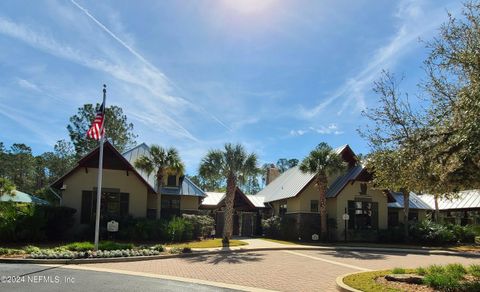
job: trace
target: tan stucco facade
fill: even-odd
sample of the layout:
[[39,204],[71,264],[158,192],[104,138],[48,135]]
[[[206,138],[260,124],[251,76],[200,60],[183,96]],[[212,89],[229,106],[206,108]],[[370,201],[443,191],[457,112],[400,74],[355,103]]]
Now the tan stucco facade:
[[199,207],[200,201],[199,197],[191,196],[181,196],[180,205],[180,209],[186,211],[197,211]]
[[[337,228],[337,238],[343,238],[344,226],[343,214],[345,213],[345,208],[348,208],[348,201],[365,201],[378,203],[378,229],[386,229],[388,225],[388,218],[387,197],[383,192],[372,188],[371,184],[367,184],[367,190],[366,194],[360,194],[360,182],[352,182],[347,184],[343,190],[334,198],[327,198],[327,217],[335,219]],[[286,199],[287,209],[285,214],[294,214],[299,213],[306,214],[311,213],[310,205],[312,200],[319,200],[318,191],[313,181],[302,190],[297,196]],[[285,200],[270,203],[274,210],[274,215],[279,215],[279,206],[285,203]]]
[[[147,206],[147,186],[141,182],[139,178],[131,172],[123,170],[117,170],[105,169],[103,172],[102,188],[109,189],[118,189],[123,193],[129,193],[129,214],[135,217],[145,217]],[[66,189],[62,191],[62,205],[69,207],[74,208],[78,211],[75,214],[75,222],[79,225],[81,211],[82,191],[93,191],[97,186],[97,168],[79,168],[63,181]]]

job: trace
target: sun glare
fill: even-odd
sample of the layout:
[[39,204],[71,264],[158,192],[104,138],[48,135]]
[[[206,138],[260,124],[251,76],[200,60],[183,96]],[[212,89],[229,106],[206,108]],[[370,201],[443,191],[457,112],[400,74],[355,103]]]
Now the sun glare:
[[223,0],[224,4],[229,8],[243,14],[254,14],[262,12],[266,10],[271,7],[273,3],[277,1],[278,0]]

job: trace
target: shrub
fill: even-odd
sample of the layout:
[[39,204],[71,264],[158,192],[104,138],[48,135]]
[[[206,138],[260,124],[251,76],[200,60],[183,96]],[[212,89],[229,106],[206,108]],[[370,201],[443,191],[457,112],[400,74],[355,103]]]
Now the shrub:
[[457,241],[463,243],[474,243],[476,234],[472,226],[449,225],[448,225],[447,228],[451,229]]
[[435,273],[431,274],[427,274],[424,278],[424,283],[431,287],[435,289],[450,291],[452,291],[460,288],[460,279],[454,275],[445,273]]
[[183,250],[183,248],[181,247],[173,247],[169,249],[169,253],[172,254],[180,254]]
[[262,221],[262,225],[263,233],[266,237],[275,238],[279,238],[280,236],[280,230],[281,218],[278,216],[273,216],[265,220],[264,218]]
[[40,250],[40,248],[35,246],[29,245],[25,247],[24,246],[23,251],[26,253],[31,254],[29,253],[39,252]]
[[418,269],[417,267],[415,271],[416,273],[417,274],[422,276],[426,275],[427,271],[426,269],[422,267],[418,267]]
[[24,251],[16,249],[6,248],[0,248],[0,255],[9,255],[20,254],[24,253]]
[[193,228],[194,230],[193,224],[189,221],[183,218],[179,217],[173,217],[171,221],[168,223],[167,227],[167,231],[169,235],[172,242],[186,241],[194,239],[193,238]]
[[0,222],[0,240],[5,241],[38,241],[47,239],[62,239],[66,237],[68,229],[73,225],[73,215],[77,210],[65,207],[50,206],[27,204],[20,204],[12,202],[2,202],[0,205],[0,216],[2,219]]
[[378,242],[385,243],[396,243],[403,242],[404,240],[403,226],[401,223],[401,225],[393,227],[389,227],[388,229],[382,229],[378,231]]
[[151,249],[156,250],[160,252],[163,252],[165,249],[162,245],[158,244],[153,246],[152,245]]
[[94,244],[90,242],[74,242],[63,246],[62,247],[67,250],[74,251],[84,251],[93,250],[94,248]]
[[44,249],[38,252],[33,253],[29,255],[30,258],[47,259],[64,259],[87,258],[106,258],[119,257],[142,256],[147,256],[158,255],[161,253],[159,251],[152,249],[142,249],[136,250],[132,249],[112,250],[100,250],[96,252],[92,251],[83,252],[64,250]]
[[102,250],[109,250],[107,251],[114,250],[118,250],[133,249],[134,247],[135,246],[131,243],[121,243],[110,241],[103,241],[99,242],[99,249]]
[[457,241],[452,231],[443,225],[437,224],[428,220],[426,220],[415,224],[410,227],[410,234],[413,239],[422,243],[437,244],[453,243]]
[[143,218],[132,218],[130,217],[119,221],[119,230],[117,234],[118,239],[132,240],[130,239],[145,240],[152,240],[159,241],[168,240],[168,235],[166,229],[167,223],[163,220],[155,220]]
[[213,230],[215,225],[215,221],[212,217],[205,215],[197,215],[183,214],[183,218],[189,222],[193,225],[193,237],[196,238],[206,238],[210,235],[212,230]]
[[398,268],[393,268],[392,270],[392,274],[405,274],[405,272],[406,272],[404,268],[400,268],[396,267]]
[[468,271],[471,275],[478,279],[480,279],[480,265],[473,264],[469,266]]
[[448,264],[445,268],[445,272],[451,274],[455,275],[459,277],[463,277],[467,272],[467,271],[463,265],[459,264]]
[[182,253],[191,253],[192,251],[192,249],[190,247],[186,246],[184,248],[183,246]]

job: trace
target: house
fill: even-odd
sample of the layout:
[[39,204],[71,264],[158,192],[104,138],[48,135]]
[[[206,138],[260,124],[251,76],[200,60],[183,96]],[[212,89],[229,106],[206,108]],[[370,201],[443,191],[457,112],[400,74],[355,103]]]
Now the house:
[[[386,229],[388,225],[388,203],[395,201],[389,193],[373,188],[371,182],[371,176],[363,165],[358,161],[352,149],[347,145],[335,149],[349,167],[342,173],[329,177],[329,186],[326,194],[327,200],[327,209],[329,236],[331,240],[343,240],[346,234],[348,240],[371,240],[375,238],[379,229]],[[297,167],[293,167],[283,173],[269,183],[257,196],[265,197],[265,203],[273,207],[273,214],[283,217],[292,226],[290,232],[292,238],[296,239],[309,240],[314,233],[318,234],[320,226],[319,199],[319,192],[315,184],[313,174],[304,173]]]
[[[420,222],[426,219],[433,209],[429,204],[422,200],[422,196],[418,196],[418,195],[410,191],[409,198],[409,207],[408,222]],[[402,193],[396,192],[390,192],[390,193],[395,201],[388,203],[388,227],[394,227],[400,224],[404,223],[404,198]]]
[[[480,190],[466,190],[457,193],[455,198],[449,199],[442,198],[438,200],[438,205],[440,216],[440,220],[446,223],[449,223],[461,225],[480,225]],[[433,195],[421,195],[420,198],[433,210],[435,210],[435,203]]]
[[[198,213],[198,207],[205,193],[184,176],[166,176],[166,187],[161,189],[161,196],[158,196],[156,183],[153,177],[135,168],[133,164],[137,157],[148,154],[148,145],[142,144],[128,151],[123,155],[118,152],[112,144],[107,141],[104,145],[103,177],[102,186],[101,218],[103,222],[110,219],[121,220],[129,216],[141,218],[159,218],[160,209],[163,217],[185,213]],[[53,188],[59,190],[62,198],[62,205],[76,209],[75,218],[76,226],[91,224],[94,220],[95,214],[99,152],[99,146],[77,162],[76,166],[52,184]]]
[[[261,235],[261,220],[266,209],[267,209],[264,203],[264,197],[253,195],[245,195],[238,187],[235,192],[234,203],[233,234],[235,236],[246,236]],[[200,208],[215,219],[215,226],[216,236],[222,236],[223,232],[224,224],[225,193],[221,192],[206,192],[207,195],[200,206]]]

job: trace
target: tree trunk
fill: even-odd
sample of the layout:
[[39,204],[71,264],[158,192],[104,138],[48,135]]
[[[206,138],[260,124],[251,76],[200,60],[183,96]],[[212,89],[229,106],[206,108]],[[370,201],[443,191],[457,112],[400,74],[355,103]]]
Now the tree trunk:
[[236,187],[236,180],[235,176],[231,173],[227,179],[227,190],[225,199],[225,203],[224,222],[223,240],[224,246],[229,246],[229,240],[231,239],[233,230],[234,203],[234,199]]
[[157,219],[161,219],[161,192],[163,184],[163,177],[164,177],[163,173],[163,169],[159,169],[157,173],[157,213]]
[[405,189],[402,189],[402,191],[404,202],[404,237],[407,242],[409,239],[409,223],[408,219],[409,215],[409,197],[410,197],[409,193],[410,192]]
[[437,223],[438,224],[440,220],[439,215],[440,215],[439,213],[438,196],[439,195],[434,195],[435,212],[435,223]]
[[327,239],[327,211],[326,196],[327,184],[328,184],[326,175],[324,174],[320,174],[318,175],[317,176],[317,183],[316,181],[319,191],[319,202],[320,220],[320,224],[321,228],[320,237],[323,241]]

